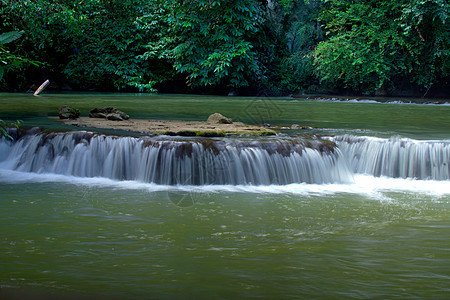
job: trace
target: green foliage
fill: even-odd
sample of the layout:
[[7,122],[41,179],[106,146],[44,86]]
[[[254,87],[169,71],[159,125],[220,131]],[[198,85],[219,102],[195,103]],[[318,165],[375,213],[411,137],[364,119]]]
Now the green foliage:
[[[280,94],[311,90],[319,81],[314,74],[314,67],[313,63],[314,57],[312,53],[316,45],[323,39],[323,34],[318,22],[318,15],[321,5],[319,1],[290,0],[288,1],[280,1],[280,6],[274,8],[270,15],[273,16],[268,18],[271,22],[270,28],[279,28],[278,33],[279,44],[284,45],[283,51],[279,53],[279,60],[276,64],[277,68],[271,71],[267,85],[270,86],[272,82],[271,90],[278,91]],[[279,17],[273,17],[274,14]]]
[[14,41],[18,39],[22,36],[23,32],[24,31],[10,31],[12,32],[8,32],[0,34],[0,45],[3,45]]
[[404,80],[426,87],[431,86],[436,77],[448,76],[449,27],[446,21],[448,14],[448,5],[447,1],[435,0],[411,1],[406,0],[394,1],[367,1],[329,0],[321,14],[322,20],[325,24],[328,39],[320,43],[315,51],[317,71],[323,80],[327,81],[335,86],[343,86],[361,92],[372,92],[378,89],[392,90]]
[[392,2],[368,1],[352,1],[332,0],[327,2],[321,16],[326,25],[327,40],[320,43],[315,51],[317,70],[321,77],[335,86],[342,86],[361,92],[372,92],[388,84],[393,75],[402,71],[405,67],[405,61],[398,53],[402,51],[403,41],[402,33],[395,21],[401,14],[401,1]]
[[8,134],[8,128],[12,127],[19,128],[22,122],[21,121],[9,122],[0,119],[0,137],[3,137],[9,140],[13,140],[13,138],[12,136]]
[[[201,86],[210,86],[223,85],[236,88],[249,85],[249,80],[255,79],[259,72],[257,57],[251,37],[256,34],[262,21],[258,3],[254,1],[237,0],[229,1],[194,1],[190,2],[178,0],[169,3],[165,2],[160,3],[156,19],[157,25],[163,31],[159,39],[148,44],[148,51],[143,57],[163,59],[171,62],[177,72],[185,75],[187,84],[192,87]],[[148,24],[155,21],[155,13],[146,18]]]
[[[196,1],[136,0],[0,0],[0,88],[20,89],[34,82],[49,78],[61,86],[68,84],[76,89],[87,90],[154,91],[160,87],[165,92],[207,90],[211,92],[242,89],[278,94],[344,89],[358,93],[390,92],[402,87],[420,86],[423,92],[433,87],[447,88],[450,81],[450,51],[449,4],[447,0],[269,0],[200,0]],[[35,61],[43,61],[37,68]]]
[[[25,32],[16,47],[14,53],[19,56],[24,57],[28,57],[43,62],[42,66],[45,70],[45,74],[58,74],[54,77],[61,77],[62,67],[64,63],[60,58],[67,57],[67,53],[70,46],[67,44],[70,38],[73,26],[73,19],[63,4],[52,1],[37,1],[25,0],[21,1],[7,0],[1,1],[6,5],[0,11],[3,21],[0,25],[3,31],[12,30],[20,30]],[[23,65],[21,69],[16,70],[12,72],[22,82],[26,80],[24,71],[28,70],[30,65]],[[15,85],[15,80],[11,81]],[[13,86],[14,90],[18,86]],[[43,80],[39,77],[39,81]]]
[[26,40],[23,45],[28,54],[46,62],[46,71],[57,81],[62,81],[83,89],[124,89],[129,86],[136,87],[140,89],[151,89],[151,78],[150,66],[136,57],[145,51],[143,40],[152,33],[139,30],[136,23],[138,16],[147,8],[146,1],[129,0],[119,1],[98,1],[94,0],[74,1],[53,1],[47,0],[35,1],[26,0],[22,1],[10,1],[7,15],[10,19],[9,23],[26,30]]
[[145,41],[151,36],[151,32],[140,29],[137,20],[141,13],[148,8],[141,1],[129,0],[127,1],[106,1],[102,2],[92,1],[82,10],[78,7],[79,20],[77,25],[81,33],[76,36],[75,44],[70,59],[64,70],[64,74],[77,85],[93,88],[110,89],[114,88],[121,90],[131,86],[141,90],[153,90],[154,79],[152,80],[151,66],[137,57],[144,52]]
[[11,31],[0,34],[0,83],[2,80],[4,75],[9,71],[13,70],[18,69],[25,64],[39,65],[39,63],[16,55],[12,53],[6,48],[5,44],[11,43],[19,39],[23,35],[23,31]]
[[[1,82],[5,70],[18,68],[22,64],[28,62],[35,64],[37,64],[36,62],[32,62],[22,58],[14,55],[4,48],[3,45],[13,42],[18,39],[22,36],[23,32],[15,31],[0,34],[0,80]],[[0,119],[0,136],[10,140],[14,139],[8,134],[7,128],[14,127],[19,128],[21,121],[9,122]]]
[[428,88],[440,81],[448,80],[450,75],[450,20],[449,16],[450,6],[449,2],[445,0],[421,0],[419,1],[412,1],[403,7],[402,14],[399,20],[404,35],[408,42],[406,45],[408,55],[410,59],[408,62],[408,70],[412,76],[412,80]]

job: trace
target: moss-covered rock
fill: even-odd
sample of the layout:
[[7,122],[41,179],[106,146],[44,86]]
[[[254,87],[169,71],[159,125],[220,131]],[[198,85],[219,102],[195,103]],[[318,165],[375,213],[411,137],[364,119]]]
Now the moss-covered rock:
[[58,110],[58,115],[60,119],[76,119],[80,117],[80,111],[77,109],[72,108],[66,105],[62,105]]

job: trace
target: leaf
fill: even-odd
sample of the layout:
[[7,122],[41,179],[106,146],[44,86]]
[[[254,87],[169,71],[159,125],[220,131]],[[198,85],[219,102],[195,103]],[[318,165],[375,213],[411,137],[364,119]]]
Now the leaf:
[[7,32],[0,35],[0,45],[3,45],[14,41],[18,39],[23,35],[24,31],[9,31],[11,32]]

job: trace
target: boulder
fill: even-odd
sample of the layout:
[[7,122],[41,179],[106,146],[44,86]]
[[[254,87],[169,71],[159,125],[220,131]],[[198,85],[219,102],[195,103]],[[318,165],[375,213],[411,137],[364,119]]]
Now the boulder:
[[217,124],[233,124],[232,119],[226,117],[219,113],[214,113],[209,116],[207,121],[208,123]]
[[102,118],[110,120],[121,121],[130,119],[129,118],[129,116],[123,112],[113,107],[108,107],[104,108],[99,107],[92,109],[90,112],[89,117],[94,118]]
[[78,109],[74,109],[66,105],[62,105],[59,109],[58,111],[58,115],[60,119],[75,119],[80,117],[80,112]]

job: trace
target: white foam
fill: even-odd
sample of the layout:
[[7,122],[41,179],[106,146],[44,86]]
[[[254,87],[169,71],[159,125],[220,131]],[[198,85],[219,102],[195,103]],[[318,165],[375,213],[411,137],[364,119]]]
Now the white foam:
[[46,174],[30,173],[7,170],[0,169],[0,182],[10,184],[43,183],[63,183],[89,187],[124,189],[135,190],[141,190],[149,192],[170,191],[174,191],[198,193],[240,193],[273,194],[322,195],[330,195],[342,193],[360,194],[372,198],[381,199],[385,198],[382,193],[387,192],[408,192],[424,194],[440,197],[450,195],[450,181],[419,180],[381,177],[375,177],[367,175],[355,175],[353,183],[347,184],[309,184],[303,183],[299,184],[254,186],[255,185],[205,185],[201,186],[185,185],[161,185],[136,181],[119,181],[101,177],[87,178],[53,174]]

